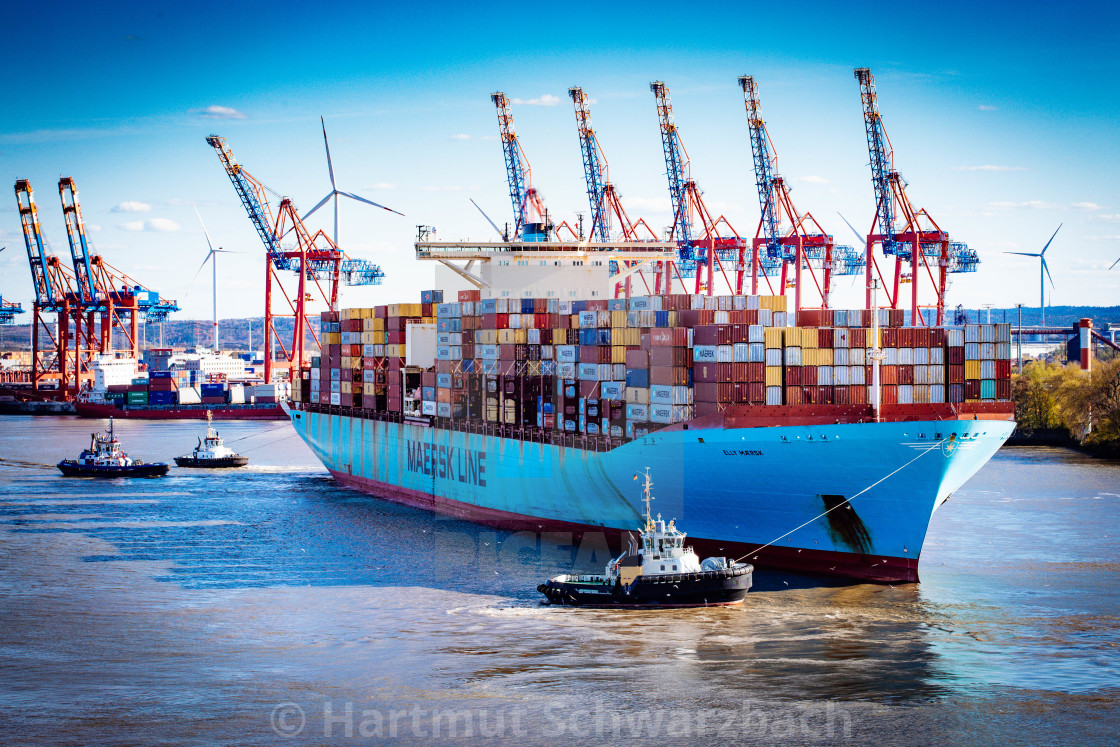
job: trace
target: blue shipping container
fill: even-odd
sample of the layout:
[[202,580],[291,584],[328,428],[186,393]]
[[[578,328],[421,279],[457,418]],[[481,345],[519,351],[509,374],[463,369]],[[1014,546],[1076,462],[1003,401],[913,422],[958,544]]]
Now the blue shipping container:
[[647,388],[649,385],[649,373],[648,369],[627,369],[626,374],[626,387]]

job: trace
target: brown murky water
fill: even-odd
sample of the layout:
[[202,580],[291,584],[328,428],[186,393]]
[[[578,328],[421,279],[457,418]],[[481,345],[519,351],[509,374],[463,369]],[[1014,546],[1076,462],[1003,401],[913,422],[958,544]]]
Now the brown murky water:
[[[176,470],[161,480],[66,480],[50,464],[79,451],[95,424],[74,419],[7,417],[0,421],[0,736],[4,743],[111,744],[416,743],[828,743],[876,740],[911,744],[957,742],[1115,743],[1119,688],[1120,466],[1057,449],[1005,449],[935,515],[922,560],[923,584],[903,586],[845,585],[821,579],[759,571],[743,610],[596,612],[541,607],[534,586],[575,556],[554,537],[511,535],[389,504],[336,486],[286,425],[271,423],[223,424],[223,435],[254,460],[248,469],[232,472]],[[120,437],[137,457],[166,459],[193,446],[198,423],[118,423]]]

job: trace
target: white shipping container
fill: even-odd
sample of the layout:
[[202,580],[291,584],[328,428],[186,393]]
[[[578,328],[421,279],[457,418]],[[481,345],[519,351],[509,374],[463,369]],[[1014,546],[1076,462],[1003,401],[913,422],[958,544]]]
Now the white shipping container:
[[785,365],[801,365],[802,360],[800,347],[785,347],[783,359]]
[[817,371],[818,385],[823,386],[832,386],[834,383],[834,366],[818,366]]
[[677,405],[692,405],[694,397],[694,388],[687,386],[674,386],[672,389],[672,404]]
[[782,405],[782,387],[778,386],[766,386],[765,400],[767,405]]
[[[882,363],[886,365],[898,365],[899,361],[898,348],[881,348],[884,357]],[[849,356],[849,360],[850,364],[855,365],[854,359],[857,355],[855,351],[862,350],[857,348],[850,348],[851,352]]]
[[833,348],[833,364],[837,366],[845,366],[849,365],[849,349],[845,347],[846,348]]
[[857,385],[867,385],[867,377],[866,368],[862,366],[849,366],[849,372],[850,384],[854,386]]
[[914,349],[910,348],[898,348],[898,365],[912,365],[916,362],[914,358]]
[[794,316],[783,311],[776,311],[772,313],[773,325],[771,326],[780,327],[793,326]]
[[760,297],[757,295],[747,295],[746,298],[746,309],[751,310],[761,310],[760,303]]
[[[732,296],[718,296],[718,309],[723,310],[732,310]],[[717,314],[716,320],[717,319],[716,323],[728,323],[726,322],[720,322]]]
[[649,405],[650,396],[649,388],[625,387],[623,394],[625,401],[629,404]]
[[850,384],[850,370],[848,366],[844,365],[838,365],[833,367],[833,384],[837,386],[846,386]]
[[775,326],[773,318],[773,312],[769,309],[758,309],[759,313],[759,323],[764,327],[770,327]]
[[693,347],[693,361],[703,363],[716,362],[718,357],[717,346],[707,345],[702,345]]
[[406,365],[424,368],[430,368],[434,365],[436,350],[436,324],[418,324],[414,323],[406,326],[405,354]]
[[748,353],[747,362],[765,362],[765,348],[764,343],[758,342],[756,343],[747,343],[748,347]]
[[981,360],[980,365],[981,379],[995,379],[995,360]]
[[976,342],[966,342],[964,346],[964,354],[965,360],[980,360],[981,358],[980,343]]
[[714,324],[729,324],[729,311],[724,310],[720,310],[715,312],[714,317]]
[[643,404],[628,404],[626,408],[626,416],[628,420],[644,422],[648,420],[648,414],[649,410],[647,405]]
[[574,363],[578,362],[578,346],[570,345],[560,345],[555,347],[557,361],[563,363]]
[[451,402],[436,402],[436,415],[439,417],[443,417],[447,418],[451,417]]
[[947,342],[950,347],[962,347],[964,344],[964,329],[953,328],[947,330]]
[[665,405],[669,405],[673,404],[673,387],[664,385],[651,385],[649,388],[651,404]]
[[178,390],[178,404],[199,404],[201,400],[199,390],[193,387],[180,387]]
[[899,404],[914,404],[913,393],[913,385],[898,385],[898,400]]
[[341,394],[333,391],[330,395],[330,404],[336,406],[341,405]]
[[929,357],[929,348],[915,348],[913,351],[913,361],[914,365],[923,365],[921,366],[929,365],[930,360]]
[[430,401],[424,400],[422,403],[421,411],[423,415],[428,415],[435,416],[437,412],[436,403],[435,401]]
[[765,366],[782,366],[782,350],[778,348],[765,348]]
[[945,369],[944,365],[931,365],[929,368],[929,382],[931,385],[936,384],[945,384]]
[[572,379],[576,378],[576,364],[571,362],[558,362],[556,366],[556,374],[558,378],[565,379]]
[[938,347],[929,349],[929,363],[932,365],[944,365],[945,361],[944,350],[943,348]]
[[614,381],[603,381],[600,386],[601,398],[611,400],[622,400],[625,387],[624,382]]
[[995,346],[995,342],[982,342],[980,345],[980,360],[995,360],[996,356]]
[[946,401],[945,396],[945,386],[942,384],[930,385],[930,390],[929,401],[932,403],[943,403]]
[[737,295],[732,297],[732,306],[733,310],[747,310],[747,296]]
[[927,385],[930,383],[928,366],[921,365],[913,366],[913,383],[916,385]]
[[1000,343],[1010,343],[1011,339],[1011,324],[1000,323],[995,325],[995,342]]
[[735,361],[734,354],[734,345],[719,345],[717,348],[717,362],[724,363],[730,363]]
[[849,348],[850,334],[848,328],[836,328],[833,332],[833,349]]
[[753,343],[764,343],[765,339],[765,335],[764,331],[765,327],[759,324],[749,325],[748,330],[748,342]]
[[979,343],[981,339],[980,325],[965,325],[964,330],[964,339],[965,343]]
[[996,342],[995,335],[995,325],[989,324],[985,324],[980,327],[980,343],[992,343]]
[[848,310],[847,327],[860,327],[862,319],[862,310]]
[[995,360],[1010,360],[1012,356],[1011,353],[1011,344],[1008,342],[997,342],[995,346]]
[[865,366],[868,361],[866,354],[866,349],[862,348],[849,348],[849,365],[854,366]]

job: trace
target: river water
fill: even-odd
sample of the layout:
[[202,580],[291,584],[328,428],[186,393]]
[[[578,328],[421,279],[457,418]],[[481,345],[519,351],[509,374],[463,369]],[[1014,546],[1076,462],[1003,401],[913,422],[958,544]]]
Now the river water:
[[[504,533],[381,501],[337,486],[286,423],[222,423],[227,442],[253,459],[238,471],[173,470],[162,480],[62,479],[52,464],[81,451],[97,421],[12,416],[0,419],[0,739],[5,744],[210,744],[489,743],[493,744],[738,743],[1115,743],[1120,714],[1120,583],[1120,466],[1056,448],[1006,448],[935,514],[921,561],[922,584],[855,584],[759,570],[743,608],[646,612],[588,611],[542,607],[534,586],[563,567],[601,565],[594,547],[565,548],[562,537]],[[118,422],[118,435],[135,457],[162,461],[193,448],[199,422]]]

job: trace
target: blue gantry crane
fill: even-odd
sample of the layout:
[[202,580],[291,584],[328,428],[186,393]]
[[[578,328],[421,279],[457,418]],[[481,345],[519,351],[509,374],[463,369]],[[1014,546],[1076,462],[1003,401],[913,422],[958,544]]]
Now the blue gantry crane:
[[503,92],[491,93],[491,99],[496,108],[514,220],[512,235],[504,235],[505,240],[529,242],[545,242],[566,227],[572,238],[579,238],[565,222],[558,227],[553,225],[539,193],[532,183],[531,168],[514,128],[510,101]]

